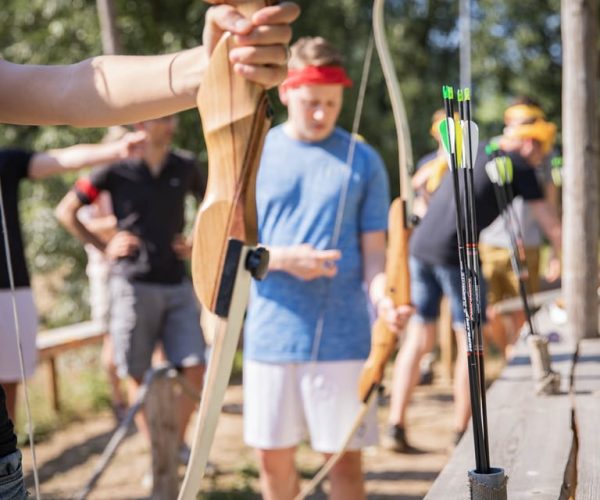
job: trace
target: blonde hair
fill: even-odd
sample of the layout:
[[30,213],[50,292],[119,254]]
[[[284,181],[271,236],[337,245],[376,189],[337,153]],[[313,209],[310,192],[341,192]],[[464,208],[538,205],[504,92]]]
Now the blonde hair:
[[341,66],[343,63],[343,58],[340,51],[328,41],[322,37],[302,37],[290,47],[290,56],[288,66],[291,69],[301,69],[308,66]]

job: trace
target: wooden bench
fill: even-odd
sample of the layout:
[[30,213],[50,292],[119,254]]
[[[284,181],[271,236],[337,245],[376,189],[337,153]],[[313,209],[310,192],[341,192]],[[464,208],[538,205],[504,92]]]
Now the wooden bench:
[[86,346],[100,343],[105,333],[104,329],[100,323],[91,321],[74,324],[64,327],[39,332],[36,342],[38,353],[38,362],[44,362],[48,367],[48,374],[51,392],[52,405],[56,411],[60,411],[60,401],[57,374],[56,359],[59,355],[71,350],[80,348]]
[[[537,325],[541,333],[558,332],[561,341],[550,344],[553,368],[561,374],[561,394],[552,396],[536,396],[527,349],[524,341],[517,344],[515,357],[488,392],[488,416],[491,466],[503,467],[508,477],[508,499],[546,499],[573,498],[590,500],[600,498],[600,363],[600,339],[577,342],[567,337],[565,326],[552,323],[549,306],[543,306],[536,315]],[[450,460],[433,485],[425,499],[469,499],[467,471],[474,468],[474,450],[472,433],[470,429],[456,448]]]

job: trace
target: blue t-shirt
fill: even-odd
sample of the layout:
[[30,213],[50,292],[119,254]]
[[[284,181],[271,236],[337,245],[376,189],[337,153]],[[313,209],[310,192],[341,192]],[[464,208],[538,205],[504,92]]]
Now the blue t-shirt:
[[270,272],[264,281],[253,284],[245,331],[245,357],[262,362],[305,362],[313,359],[312,349],[319,319],[322,314],[324,321],[316,357],[320,361],[351,360],[366,359],[370,348],[370,322],[367,298],[363,288],[363,270],[360,243],[361,233],[386,230],[389,201],[389,189],[386,172],[380,156],[366,143],[357,142],[351,169],[346,163],[352,135],[338,128],[324,141],[309,143],[291,139],[280,125],[270,131],[266,140],[257,181],[257,201],[260,244],[268,246],[288,246],[308,243],[319,249],[331,249],[339,201],[346,182],[350,177],[337,249],[341,250],[342,258],[337,262],[338,272],[334,278],[320,278],[308,281],[300,280],[285,272]]

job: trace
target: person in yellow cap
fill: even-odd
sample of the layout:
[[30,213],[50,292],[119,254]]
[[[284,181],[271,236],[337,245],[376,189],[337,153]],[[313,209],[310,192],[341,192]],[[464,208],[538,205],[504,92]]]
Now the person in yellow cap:
[[[443,295],[447,297],[451,308],[453,329],[458,345],[454,376],[454,419],[455,443],[461,437],[469,422],[470,412],[466,340],[460,269],[457,247],[456,216],[452,176],[445,175],[431,197],[426,213],[412,233],[410,244],[411,301],[416,311],[409,322],[399,351],[395,361],[387,429],[383,441],[384,447],[399,453],[411,453],[415,450],[407,436],[407,409],[418,378],[419,364],[424,354],[430,352],[435,341],[436,324],[440,311],[440,302]],[[542,137],[537,127],[533,133],[531,127],[527,133],[520,129],[507,129],[500,139],[500,146],[511,159],[514,167],[511,185],[514,193],[524,199],[553,244],[558,249],[561,237],[561,227],[555,213],[549,205],[535,175],[535,167],[541,164],[546,155],[547,146],[553,139],[550,135]],[[488,160],[482,144],[475,159],[473,189],[478,233],[491,224],[500,214],[494,195],[494,186],[487,175],[485,167]],[[485,323],[485,279],[481,285],[482,323]]]
[[[546,120],[544,112],[534,100],[522,96],[506,109],[504,116],[505,127],[502,135],[497,139],[501,147],[506,151],[517,151],[520,156],[535,169],[538,180],[542,186],[551,213],[535,213],[521,197],[517,197],[513,204],[513,210],[517,217],[521,230],[528,269],[527,289],[530,294],[540,289],[540,251],[545,233],[552,245],[554,255],[558,256],[560,249],[560,242],[555,235],[560,234],[560,227],[552,193],[555,188],[547,169],[545,160],[553,149],[556,133],[556,125]],[[488,283],[488,307],[487,314],[489,322],[488,337],[508,358],[517,334],[525,320],[524,311],[519,311],[504,319],[497,313],[495,305],[501,301],[518,295],[518,280],[512,270],[510,243],[502,220],[499,218],[481,233],[480,244],[480,254],[482,262],[482,271]],[[560,275],[558,257],[550,261],[551,272],[546,272],[546,280],[555,280]]]

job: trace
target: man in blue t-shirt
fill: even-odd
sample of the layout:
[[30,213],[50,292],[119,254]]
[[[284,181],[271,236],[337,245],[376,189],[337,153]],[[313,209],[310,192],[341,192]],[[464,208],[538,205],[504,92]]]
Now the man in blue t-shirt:
[[[245,442],[258,450],[264,498],[293,498],[300,489],[294,462],[296,448],[308,431],[313,449],[328,455],[340,450],[360,407],[357,391],[358,378],[370,346],[369,298],[396,331],[402,325],[412,309],[395,310],[383,297],[383,289],[379,285],[385,261],[385,235],[389,197],[387,177],[381,158],[373,149],[336,126],[343,99],[343,88],[351,83],[341,66],[341,55],[323,38],[301,38],[292,48],[288,77],[280,89],[281,100],[288,108],[288,121],[270,131],[267,137],[257,181],[257,200],[259,223],[259,242],[270,249],[270,273],[264,281],[253,285],[245,332],[244,396]],[[330,472],[332,493],[336,498],[364,498],[360,448],[377,442],[377,421],[373,410],[340,462]]]

